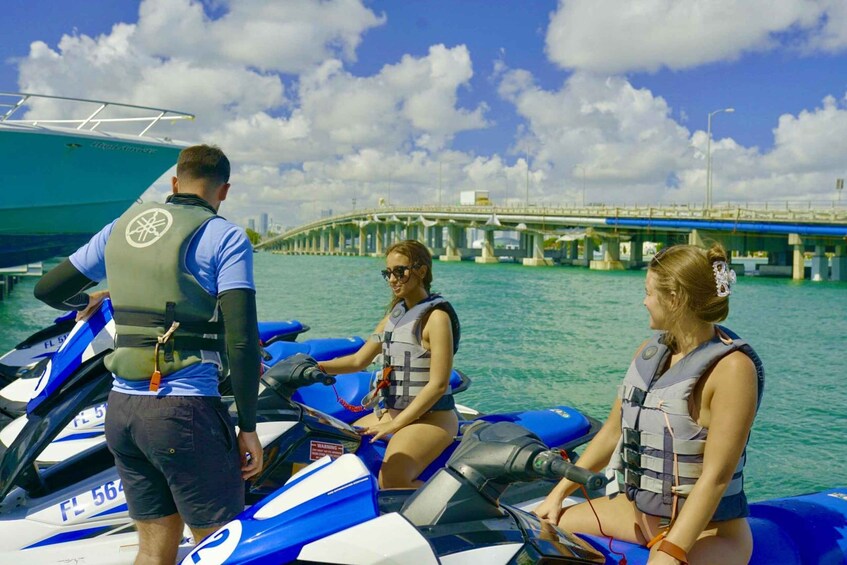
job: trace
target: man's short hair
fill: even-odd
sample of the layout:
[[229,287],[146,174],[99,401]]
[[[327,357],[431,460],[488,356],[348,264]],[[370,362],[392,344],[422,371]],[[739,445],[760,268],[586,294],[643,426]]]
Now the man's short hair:
[[220,148],[204,144],[187,147],[180,152],[177,163],[176,176],[181,179],[204,180],[212,184],[217,185],[228,183],[230,174],[230,164],[228,159]]

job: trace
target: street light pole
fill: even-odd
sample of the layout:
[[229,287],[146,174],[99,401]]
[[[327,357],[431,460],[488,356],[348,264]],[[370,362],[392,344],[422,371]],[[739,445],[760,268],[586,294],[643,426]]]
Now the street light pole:
[[525,196],[526,204],[527,209],[529,206],[529,161],[528,152],[526,152],[526,198]]
[[707,164],[706,189],[705,208],[710,209],[712,205],[712,185],[711,162],[711,122],[712,116],[722,112],[731,113],[735,112],[734,108],[730,107],[713,111],[713,112],[708,113],[707,120]]

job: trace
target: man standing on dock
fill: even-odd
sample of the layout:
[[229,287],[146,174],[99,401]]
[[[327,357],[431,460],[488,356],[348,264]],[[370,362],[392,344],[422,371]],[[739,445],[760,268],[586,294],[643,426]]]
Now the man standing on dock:
[[[115,376],[106,418],[106,441],[116,460],[131,517],[136,520],[140,542],[136,565],[175,563],[184,523],[190,527],[196,542],[236,516],[244,507],[244,481],[261,471],[263,454],[255,429],[259,368],[258,333],[251,246],[244,231],[216,214],[229,189],[230,163],[218,147],[199,145],[186,148],[180,153],[167,204],[145,203],[132,207],[39,281],[34,291],[37,298],[57,308],[78,310],[78,320],[96,309],[107,296],[111,297],[117,332],[114,351],[104,361]],[[241,429],[237,437],[218,391],[219,377],[229,371]],[[86,294],[85,290],[106,278],[110,289]]]

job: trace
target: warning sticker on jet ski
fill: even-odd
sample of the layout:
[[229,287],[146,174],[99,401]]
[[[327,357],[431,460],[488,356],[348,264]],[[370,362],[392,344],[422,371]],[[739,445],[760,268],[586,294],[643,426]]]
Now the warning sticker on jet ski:
[[344,448],[342,444],[320,441],[312,440],[310,443],[310,452],[309,459],[315,461],[328,454],[333,460],[344,454]]

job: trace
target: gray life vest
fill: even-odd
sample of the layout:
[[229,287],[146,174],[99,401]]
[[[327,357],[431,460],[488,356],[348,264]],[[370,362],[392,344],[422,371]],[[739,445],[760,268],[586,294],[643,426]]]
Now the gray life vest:
[[154,350],[157,340],[176,321],[181,325],[159,350],[159,370],[163,376],[199,362],[213,362],[223,371],[226,363],[223,324],[218,319],[218,299],[204,289],[187,269],[185,259],[188,247],[195,233],[216,215],[211,210],[196,205],[145,203],[132,207],[116,221],[105,248],[107,276],[116,326],[115,350],[105,358],[105,365],[110,371],[127,380],[150,380],[154,367]]
[[[432,309],[449,307],[449,303],[439,295],[433,294],[407,311],[405,302],[401,301],[392,310],[385,325],[382,337],[383,366],[392,368],[389,379],[389,386],[383,390],[383,397],[387,408],[402,410],[408,406],[427,384],[430,378],[431,353],[422,347],[422,326],[421,321]],[[444,395],[438,399],[430,410],[451,410],[456,406],[450,389]]]
[[[677,494],[680,509],[702,471],[703,457],[708,430],[697,425],[689,413],[689,399],[699,379],[721,359],[732,352],[740,350],[754,362],[758,379],[757,409],[764,388],[764,372],[761,360],[748,344],[726,328],[717,326],[716,336],[689,353],[657,378],[657,374],[666,364],[671,352],[663,342],[664,333],[654,335],[632,363],[619,390],[622,416],[622,435],[610,466],[616,470],[619,484],[643,513],[669,518],[672,513],[673,495]],[[746,447],[711,521],[719,521],[748,516],[749,511],[743,487],[743,470],[746,460]],[[678,460],[678,487],[674,477],[674,453]],[[731,339],[720,338],[719,332]],[[669,421],[672,431],[668,430]]]

